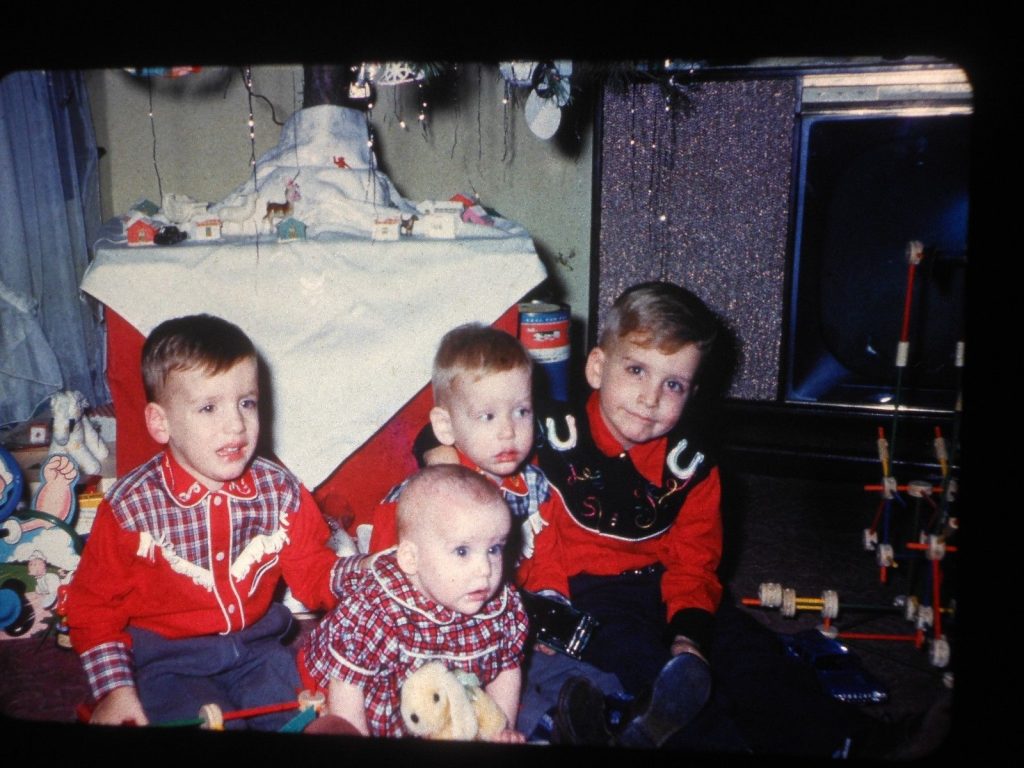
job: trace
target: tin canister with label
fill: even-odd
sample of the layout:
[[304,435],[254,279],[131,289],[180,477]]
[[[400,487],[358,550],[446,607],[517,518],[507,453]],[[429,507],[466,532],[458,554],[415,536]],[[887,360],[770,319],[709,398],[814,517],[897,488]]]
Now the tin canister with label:
[[570,321],[571,316],[569,306],[540,302],[529,302],[519,304],[519,339],[537,364],[536,371],[546,383],[549,396],[555,401],[566,402],[569,397]]

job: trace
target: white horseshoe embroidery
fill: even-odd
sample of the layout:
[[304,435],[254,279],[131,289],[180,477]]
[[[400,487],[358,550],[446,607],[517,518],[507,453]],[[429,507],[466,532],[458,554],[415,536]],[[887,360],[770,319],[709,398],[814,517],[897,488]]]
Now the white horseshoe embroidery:
[[695,472],[697,468],[704,459],[704,454],[698,451],[685,469],[680,467],[678,463],[679,457],[686,448],[688,443],[687,439],[683,439],[677,444],[669,454],[666,461],[668,467],[672,474],[677,478],[684,481],[689,480]]
[[545,421],[546,430],[549,443],[556,449],[560,451],[570,450],[576,446],[578,435],[575,418],[571,415],[567,415],[565,418],[569,431],[569,436],[567,440],[560,440],[557,436],[554,419],[549,416]]

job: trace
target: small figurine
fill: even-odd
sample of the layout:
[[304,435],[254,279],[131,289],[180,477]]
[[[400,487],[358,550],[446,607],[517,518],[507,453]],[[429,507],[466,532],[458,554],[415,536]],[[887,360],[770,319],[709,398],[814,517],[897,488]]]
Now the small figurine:
[[292,211],[292,204],[290,200],[284,203],[268,202],[266,206],[266,213],[263,219],[268,220],[272,227],[276,218],[284,219],[291,215]]
[[65,454],[71,457],[85,475],[94,475],[99,473],[101,468],[100,462],[108,456],[109,450],[99,435],[92,423],[84,414],[89,404],[83,394],[76,391],[58,391],[51,396],[50,403],[53,416],[53,431],[49,450],[49,454]]
[[165,217],[174,224],[185,224],[204,217],[207,215],[209,204],[205,202],[197,201],[185,194],[167,193],[162,200],[162,210]]
[[167,225],[160,228],[154,236],[154,243],[161,246],[173,245],[186,239],[188,234],[180,230],[177,226],[171,225]]
[[192,235],[194,239],[201,240],[217,240],[221,238],[222,232],[222,219],[215,217],[209,218],[194,222],[192,226]]
[[375,241],[397,241],[400,236],[400,219],[396,217],[390,217],[376,219],[371,232],[371,239]]
[[125,225],[124,230],[127,240],[128,246],[144,246],[153,245],[155,237],[159,229],[158,225],[142,214],[135,214],[129,219]]
[[293,203],[301,199],[300,187],[296,181],[293,179],[287,183],[285,193],[286,200],[284,203],[268,202],[266,206],[266,213],[263,219],[268,220],[273,228],[275,219],[287,219],[293,213]]
[[338,168],[342,169],[346,169],[350,168],[343,156],[333,156],[332,161]]
[[277,224],[278,242],[284,242],[306,239],[306,227],[305,223],[292,217],[289,217]]

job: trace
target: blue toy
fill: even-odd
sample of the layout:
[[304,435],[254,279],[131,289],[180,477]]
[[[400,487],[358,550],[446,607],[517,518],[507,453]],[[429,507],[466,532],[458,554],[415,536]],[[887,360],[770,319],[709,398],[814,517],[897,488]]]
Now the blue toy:
[[17,462],[11,454],[0,445],[0,523],[4,522],[13,512],[22,496],[23,486],[23,475]]
[[860,704],[885,702],[889,695],[886,687],[863,668],[858,657],[840,642],[812,629],[793,634],[780,636],[787,655],[791,658],[806,664],[814,670],[823,689],[830,696],[841,701]]

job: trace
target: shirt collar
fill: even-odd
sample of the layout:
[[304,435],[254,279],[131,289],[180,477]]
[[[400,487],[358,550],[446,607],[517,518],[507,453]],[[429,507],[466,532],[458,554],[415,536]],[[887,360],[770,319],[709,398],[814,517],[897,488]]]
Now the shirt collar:
[[645,443],[637,444],[625,452],[619,442],[611,433],[600,410],[599,392],[595,390],[590,395],[586,405],[586,413],[592,437],[597,448],[607,456],[619,456],[627,454],[636,468],[648,481],[657,486],[661,486],[667,450],[667,435]]
[[[205,485],[191,475],[174,457],[170,450],[165,450],[160,463],[162,478],[167,493],[182,507],[192,507],[212,493]],[[253,499],[257,494],[250,466],[239,478],[224,484],[218,492],[239,499]]]
[[495,596],[481,607],[477,613],[467,615],[441,605],[419,592],[398,565],[396,550],[384,552],[369,565],[374,578],[380,586],[390,597],[407,610],[417,613],[438,626],[473,619],[492,619],[504,613],[508,607],[509,591],[508,585],[502,585]]
[[[518,472],[513,475],[502,478],[498,486],[502,490],[520,496],[525,496],[528,492],[527,483],[523,472]],[[456,448],[457,453],[461,464],[466,467],[481,474],[490,479],[473,461],[460,450]]]

